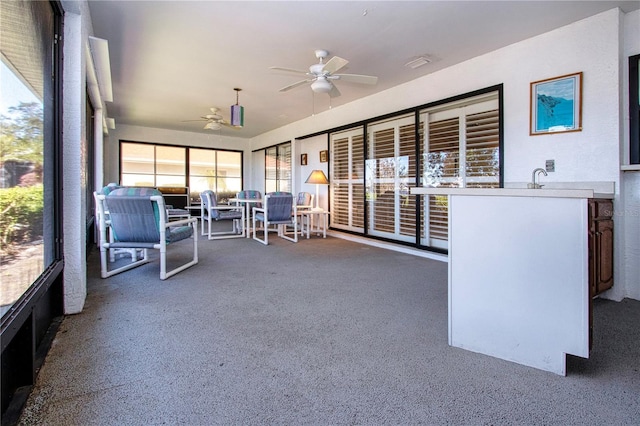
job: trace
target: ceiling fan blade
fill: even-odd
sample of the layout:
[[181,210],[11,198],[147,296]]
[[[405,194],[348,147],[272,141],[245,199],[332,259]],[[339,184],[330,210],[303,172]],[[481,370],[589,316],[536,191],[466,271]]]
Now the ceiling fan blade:
[[269,67],[269,69],[273,70],[289,72],[302,74],[306,74],[309,72],[288,68],[283,67],[279,67],[271,66],[273,67]]
[[218,114],[209,114],[204,116],[201,118],[208,120],[221,120],[222,118],[222,116]]
[[339,90],[335,85],[336,84],[332,84],[332,88],[328,93],[331,98],[334,98],[340,96],[341,94]]
[[349,61],[345,59],[335,56],[334,55],[325,65],[324,63],[323,71],[325,71],[331,74],[341,69],[349,63]]
[[373,85],[377,84],[378,77],[365,75],[349,74],[335,74],[331,77],[336,77],[340,80],[348,82]]
[[281,92],[287,91],[296,87],[297,87],[314,80],[302,80],[284,87],[278,90]]

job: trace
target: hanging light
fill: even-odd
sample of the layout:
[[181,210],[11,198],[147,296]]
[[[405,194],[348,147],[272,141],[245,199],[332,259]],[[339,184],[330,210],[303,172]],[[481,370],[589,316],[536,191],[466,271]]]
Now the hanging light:
[[231,106],[231,115],[230,113],[231,121],[231,125],[235,127],[243,127],[244,123],[244,107],[239,105],[239,92],[243,89],[237,88],[233,88],[236,92],[236,104]]

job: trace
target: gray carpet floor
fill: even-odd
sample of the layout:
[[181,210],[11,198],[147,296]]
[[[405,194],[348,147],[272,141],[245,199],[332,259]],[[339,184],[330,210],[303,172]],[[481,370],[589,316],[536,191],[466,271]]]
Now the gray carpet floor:
[[[90,254],[88,292],[84,312],[64,318],[19,422],[25,425],[149,425],[172,424],[197,425],[488,425],[640,425],[640,302],[628,299],[619,303],[596,299],[594,309],[594,344],[590,359],[570,357],[566,377],[455,348],[447,345],[447,264],[336,238],[302,240],[296,244],[273,237],[268,247],[247,239],[199,242],[201,263],[165,281],[158,280],[159,264],[155,262],[105,280],[99,278],[99,253]],[[172,264],[188,257],[189,241],[173,246],[170,257]]]

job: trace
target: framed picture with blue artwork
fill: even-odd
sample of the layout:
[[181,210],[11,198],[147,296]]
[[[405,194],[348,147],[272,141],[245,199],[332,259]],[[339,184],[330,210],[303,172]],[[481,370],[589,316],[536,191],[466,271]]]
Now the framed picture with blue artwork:
[[530,135],[536,135],[567,132],[582,131],[582,72],[576,73],[530,83]]

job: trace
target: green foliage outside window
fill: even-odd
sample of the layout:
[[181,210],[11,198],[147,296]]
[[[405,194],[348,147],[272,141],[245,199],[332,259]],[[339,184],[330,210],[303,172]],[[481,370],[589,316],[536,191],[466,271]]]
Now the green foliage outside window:
[[43,184],[26,187],[16,187],[4,189],[0,189],[0,236],[2,244],[2,252],[10,253],[15,244],[31,241],[41,237],[43,226]]
[[43,211],[44,201],[42,177],[43,161],[43,116],[42,105],[34,102],[28,103],[21,102],[18,106],[8,108],[11,116],[0,115],[0,200],[0,252],[11,255],[17,248],[18,244],[40,239],[43,231]]

